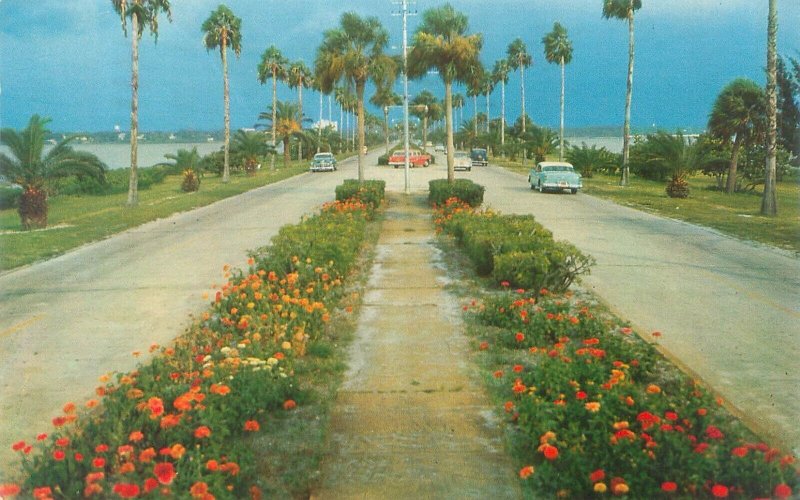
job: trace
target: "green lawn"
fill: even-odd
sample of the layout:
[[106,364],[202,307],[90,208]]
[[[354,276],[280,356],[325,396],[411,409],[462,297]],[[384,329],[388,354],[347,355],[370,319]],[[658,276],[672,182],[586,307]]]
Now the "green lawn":
[[48,229],[37,231],[22,231],[16,209],[0,210],[0,270],[6,270],[55,256],[86,243],[102,239],[114,234],[156,219],[166,217],[174,213],[191,210],[237,194],[302,173],[307,170],[307,162],[293,162],[287,168],[263,169],[252,176],[234,175],[227,184],[223,184],[220,177],[208,175],[203,179],[199,191],[192,193],[185,193],[180,190],[182,176],[170,176],[162,183],[139,191],[139,206],[131,208],[126,206],[127,193],[101,196],[54,196],[49,201]]
[[[616,203],[652,213],[712,228],[743,239],[757,241],[800,253],[800,184],[796,179],[778,183],[778,217],[765,217],[760,215],[761,192],[728,195],[709,188],[715,184],[712,178],[698,174],[688,179],[691,189],[689,199],[670,199],[665,192],[665,183],[646,180],[632,176],[628,187],[618,186],[618,177],[596,174],[591,178],[583,178],[584,193],[611,200]],[[533,162],[527,162],[524,168],[517,162],[504,161],[494,157],[492,162],[516,172],[526,175]]]

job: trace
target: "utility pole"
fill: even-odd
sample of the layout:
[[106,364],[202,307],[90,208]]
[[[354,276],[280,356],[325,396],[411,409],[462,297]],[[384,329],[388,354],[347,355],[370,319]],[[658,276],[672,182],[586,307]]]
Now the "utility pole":
[[403,67],[403,82],[404,86],[403,93],[404,125],[404,164],[405,186],[405,194],[410,194],[410,175],[409,140],[409,103],[408,82],[407,67],[408,63],[407,58],[407,51],[408,47],[407,40],[407,17],[410,15],[416,15],[416,12],[409,12],[409,3],[416,1],[414,0],[402,0],[399,2],[395,2],[396,6],[399,3],[401,5],[400,12],[396,14],[402,16]]

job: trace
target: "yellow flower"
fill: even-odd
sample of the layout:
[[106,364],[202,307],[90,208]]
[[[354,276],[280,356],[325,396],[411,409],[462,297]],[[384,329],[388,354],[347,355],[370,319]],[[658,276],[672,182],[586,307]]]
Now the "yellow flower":
[[589,402],[585,404],[585,407],[588,411],[593,412],[598,412],[601,406],[599,402]]
[[594,490],[594,491],[598,493],[604,493],[607,491],[607,487],[605,483],[601,482],[595,483]]

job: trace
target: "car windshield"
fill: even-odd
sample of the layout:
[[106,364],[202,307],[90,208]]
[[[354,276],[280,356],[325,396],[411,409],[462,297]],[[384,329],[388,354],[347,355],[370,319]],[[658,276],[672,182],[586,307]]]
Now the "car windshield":
[[463,158],[468,157],[468,154],[464,152],[456,152],[454,155],[454,157],[459,158]]
[[547,172],[571,172],[573,171],[573,167],[569,166],[547,166],[549,167],[544,167],[543,166],[542,171]]
[[316,154],[314,157],[315,160],[329,160],[333,158],[333,155],[329,153],[325,154],[324,153],[322,154]]

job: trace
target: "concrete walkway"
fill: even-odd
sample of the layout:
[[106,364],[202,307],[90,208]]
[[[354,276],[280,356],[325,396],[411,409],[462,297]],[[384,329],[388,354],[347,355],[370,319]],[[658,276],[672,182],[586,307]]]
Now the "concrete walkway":
[[355,339],[349,351],[349,369],[332,415],[331,436],[334,452],[323,464],[323,487],[312,498],[520,498],[513,466],[503,451],[502,435],[479,381],[470,375],[467,340],[463,335],[457,301],[443,290],[444,280],[436,249],[432,246],[433,228],[423,195],[390,194],[390,204],[378,244],[376,258],[366,292]]

